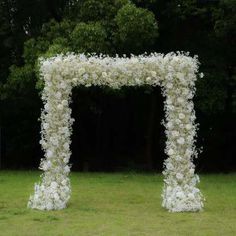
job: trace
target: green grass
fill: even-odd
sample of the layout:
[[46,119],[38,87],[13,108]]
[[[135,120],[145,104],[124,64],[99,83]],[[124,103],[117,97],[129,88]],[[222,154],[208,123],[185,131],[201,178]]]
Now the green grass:
[[154,235],[173,236],[171,235],[188,236],[218,236],[236,235],[236,174],[224,175],[202,175],[200,187],[206,199],[204,211],[196,213],[170,213],[161,207],[161,201],[162,179],[161,175],[125,173],[116,174],[90,173],[86,174],[80,173],[72,173],[71,176],[73,192],[68,208],[60,211],[53,211],[49,212],[27,209],[26,206],[29,195],[33,192],[33,183],[39,179],[39,172],[13,171],[0,171],[0,235],[9,236],[13,235],[26,236],[36,236],[40,235],[44,236],[65,235],[71,236],[90,235],[119,236],[146,235],[150,236]]

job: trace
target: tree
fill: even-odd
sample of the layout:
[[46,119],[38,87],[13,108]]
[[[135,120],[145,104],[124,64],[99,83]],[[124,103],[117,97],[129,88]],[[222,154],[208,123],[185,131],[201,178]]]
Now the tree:
[[114,34],[115,40],[117,47],[121,52],[126,53],[132,53],[136,54],[143,53],[146,51],[150,51],[158,35],[158,27],[155,18],[154,14],[146,9],[138,8],[133,4],[128,3],[121,8],[118,12],[115,18],[115,21],[117,25],[117,30]]

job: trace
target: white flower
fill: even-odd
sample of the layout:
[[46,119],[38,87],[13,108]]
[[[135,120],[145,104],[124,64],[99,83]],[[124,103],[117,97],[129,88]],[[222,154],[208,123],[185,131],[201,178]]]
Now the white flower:
[[47,202],[46,205],[46,209],[48,210],[52,210],[53,209],[53,205],[52,202]]
[[178,97],[177,100],[178,103],[183,104],[184,103],[184,99],[182,97]]
[[58,110],[63,110],[63,108],[64,108],[62,104],[59,104],[57,107]]
[[73,78],[72,81],[74,84],[78,82],[79,79],[77,78]]
[[49,128],[49,124],[47,123],[43,123],[43,127],[44,129],[48,129]]
[[194,200],[195,197],[193,193],[189,193],[188,196],[188,197],[190,200]]
[[58,194],[56,193],[54,193],[54,199],[57,201],[60,199]]
[[187,130],[191,130],[192,129],[192,125],[190,124],[186,124],[186,126],[185,126]]
[[54,154],[51,150],[48,150],[46,155],[48,158],[52,158]]
[[184,119],[185,117],[186,116],[182,113],[179,113],[179,119]]
[[192,167],[189,171],[190,174],[194,174],[194,169]]
[[69,166],[65,166],[64,171],[65,169],[65,172],[69,173],[70,171],[70,170]]
[[174,168],[174,167],[171,163],[167,163],[166,165],[166,169],[171,170],[175,169]]
[[180,191],[176,193],[176,197],[182,199],[185,197],[184,193],[181,191]]
[[67,100],[63,100],[62,103],[63,106],[68,106],[68,101]]
[[85,68],[80,68],[78,71],[79,75],[83,75],[86,71]]
[[176,77],[182,80],[184,79],[184,74],[180,72],[177,72]]
[[51,187],[52,189],[56,189],[58,185],[54,180],[52,183],[51,181]]
[[66,185],[67,183],[66,179],[63,179],[61,183],[62,185]]
[[169,149],[168,152],[169,157],[170,156],[175,154],[174,150],[173,149]]
[[67,87],[66,83],[65,82],[61,82],[60,85],[61,88],[64,89]]
[[172,99],[168,98],[167,100],[166,98],[166,103],[169,105],[173,103]]
[[169,90],[170,89],[173,87],[173,84],[171,83],[167,83],[166,86]]
[[172,122],[168,122],[166,125],[168,129],[172,128],[173,127],[173,123]]
[[185,143],[185,139],[182,137],[181,137],[177,139],[177,143],[181,145],[183,145]]
[[156,77],[157,75],[158,74],[154,71],[151,71],[151,75],[152,77]]
[[86,74],[83,74],[83,79],[86,80],[87,80],[89,76],[88,76],[87,72]]
[[181,173],[177,173],[176,176],[176,177],[178,180],[182,180],[183,179],[183,175]]
[[107,73],[106,72],[102,72],[102,77],[105,78],[107,77]]
[[135,81],[137,85],[140,85],[141,84],[141,80],[137,78],[135,78]]
[[62,95],[61,92],[57,92],[56,94],[56,98],[59,99],[60,99]]
[[175,155],[175,160],[179,162],[180,161],[184,159],[179,155],[177,155],[176,157]]
[[179,136],[179,132],[175,130],[173,132],[172,130],[172,134],[174,137],[178,137]]
[[63,146],[65,150],[69,150],[69,148],[70,146],[68,142],[66,144],[65,142]]

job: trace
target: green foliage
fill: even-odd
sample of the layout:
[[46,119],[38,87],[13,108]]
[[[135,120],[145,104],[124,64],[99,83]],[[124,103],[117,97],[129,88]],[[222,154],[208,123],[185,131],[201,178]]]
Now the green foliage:
[[230,39],[234,40],[236,36],[236,1],[234,0],[221,0],[220,3],[220,8],[215,8],[213,13],[213,17],[215,21],[215,25],[214,28],[217,36],[223,38],[227,37],[228,38],[232,38]]
[[41,36],[45,39],[51,42],[57,38],[68,38],[75,26],[75,22],[65,19],[59,22],[52,20],[47,23],[43,24],[41,32]]
[[203,79],[199,79],[196,84],[197,88],[196,101],[196,105],[199,110],[205,112],[209,114],[217,114],[219,111],[223,113],[225,105],[225,100],[227,96],[225,88],[225,75],[223,71],[210,71],[205,73],[205,77]]
[[96,23],[81,23],[77,24],[73,31],[71,35],[71,43],[72,47],[71,47],[74,52],[97,53],[108,53],[109,46],[109,42],[107,42],[107,34],[104,28],[99,22],[94,22]]
[[74,21],[84,22],[99,21],[108,21],[113,20],[114,16],[116,15],[118,10],[124,5],[130,1],[128,0],[99,0],[101,1],[93,0],[83,0],[79,1],[72,1],[70,5],[69,3],[65,11],[65,16]]
[[3,84],[1,95],[1,99],[3,99],[9,97],[13,98],[18,96],[20,93],[21,97],[24,93],[26,96],[28,91],[33,89],[35,85],[35,75],[34,66],[27,64],[26,66],[20,67],[13,65],[10,68],[10,75],[9,75],[7,83]]
[[118,28],[116,33],[115,31],[115,38],[117,46],[121,51],[131,53],[142,53],[150,49],[158,35],[158,27],[155,18],[154,14],[146,9],[139,8],[134,5],[129,3],[122,7],[118,12],[116,17],[114,18]]
[[34,65],[38,58],[42,53],[48,49],[50,44],[49,41],[45,40],[42,40],[33,38],[31,39],[30,39],[24,43],[24,49],[23,56],[25,64],[27,64]]

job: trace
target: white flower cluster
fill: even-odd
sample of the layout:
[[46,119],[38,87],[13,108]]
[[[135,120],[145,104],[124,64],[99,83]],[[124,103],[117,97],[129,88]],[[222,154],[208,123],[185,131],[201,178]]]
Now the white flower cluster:
[[29,207],[42,210],[55,210],[65,208],[71,193],[68,175],[70,171],[68,164],[71,153],[70,150],[70,142],[71,128],[73,121],[71,117],[70,100],[73,87],[81,85],[88,87],[93,85],[98,86],[107,86],[118,89],[124,86],[140,86],[144,84],[154,86],[158,85],[162,87],[162,92],[166,99],[165,104],[165,121],[167,140],[165,151],[169,158],[165,161],[163,199],[163,206],[172,212],[189,211],[197,211],[202,209],[203,205],[203,199],[199,189],[195,186],[199,180],[198,176],[194,174],[194,165],[192,162],[193,157],[197,155],[195,148],[195,141],[196,129],[194,108],[192,100],[195,90],[195,81],[197,77],[198,69],[198,62],[197,57],[190,57],[186,53],[170,53],[166,55],[154,53],[150,55],[133,56],[129,57],[87,56],[83,54],[77,55],[73,54],[61,55],[47,59],[41,61],[41,75],[44,81],[44,89],[42,94],[42,98],[44,103],[44,109],[41,116],[42,125],[41,130],[42,137],[41,142],[42,147],[45,153],[45,158],[41,160],[40,168],[44,171],[41,183],[35,185],[35,193],[30,198],[28,205]]

